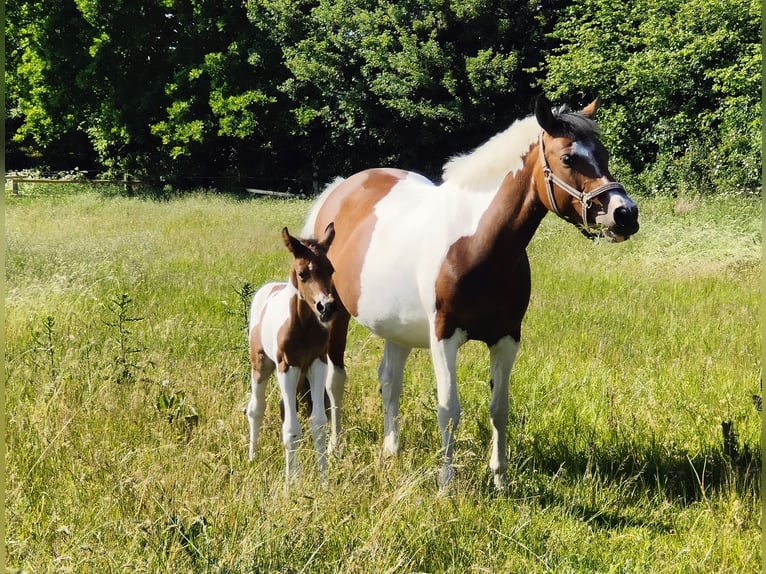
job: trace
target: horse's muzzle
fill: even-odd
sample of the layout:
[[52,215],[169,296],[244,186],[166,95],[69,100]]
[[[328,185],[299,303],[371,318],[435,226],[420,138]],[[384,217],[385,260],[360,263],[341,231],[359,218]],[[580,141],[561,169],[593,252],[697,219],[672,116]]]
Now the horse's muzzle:
[[633,203],[617,207],[614,211],[613,215],[614,225],[609,230],[614,234],[620,236],[626,239],[630,236],[634,234],[639,230],[638,215],[638,207]]

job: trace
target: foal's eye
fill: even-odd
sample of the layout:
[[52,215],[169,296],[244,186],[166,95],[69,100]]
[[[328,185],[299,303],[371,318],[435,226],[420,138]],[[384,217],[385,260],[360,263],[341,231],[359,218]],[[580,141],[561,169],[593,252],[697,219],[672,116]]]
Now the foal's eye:
[[299,280],[302,282],[306,282],[309,276],[309,274],[307,270],[302,270],[298,272],[298,274]]
[[572,162],[572,156],[569,154],[563,154],[560,158],[561,162],[566,166],[570,166]]

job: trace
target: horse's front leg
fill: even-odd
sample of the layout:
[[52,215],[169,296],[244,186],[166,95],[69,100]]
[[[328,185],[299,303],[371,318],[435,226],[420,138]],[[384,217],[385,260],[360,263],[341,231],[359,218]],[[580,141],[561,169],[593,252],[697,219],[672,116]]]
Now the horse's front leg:
[[327,434],[326,430],[327,416],[324,403],[325,385],[327,374],[327,365],[323,360],[315,359],[307,372],[312,401],[312,410],[309,422],[312,440],[316,454],[319,473],[322,480],[326,480],[326,452]]
[[399,403],[403,381],[405,364],[412,348],[398,345],[390,341],[386,340],[382,357],[378,369],[379,382],[384,415],[384,436],[382,450],[383,456],[393,456],[398,454],[400,449],[399,428]]
[[442,446],[442,464],[438,472],[437,481],[440,489],[445,490],[454,476],[454,470],[452,466],[454,443],[454,434],[459,423],[461,412],[457,390],[456,369],[456,362],[457,350],[467,339],[466,333],[458,328],[450,338],[439,340],[432,329],[430,348],[435,373],[437,390],[437,418],[441,434]]
[[296,451],[302,435],[300,423],[298,416],[296,403],[297,389],[301,374],[301,369],[291,366],[284,372],[277,371],[277,378],[284,407],[284,418],[282,428],[282,437],[285,450],[286,472],[286,487],[297,479],[299,472]]
[[494,486],[499,490],[505,490],[507,486],[506,469],[507,471],[506,433],[508,421],[509,405],[509,378],[520,343],[509,336],[501,338],[496,344],[489,347],[490,352],[491,398],[489,406],[490,419],[493,431],[491,452],[489,466],[493,473]]
[[328,450],[329,455],[341,450],[342,415],[344,391],[347,377],[344,365],[344,358],[347,336],[348,324],[351,317],[342,305],[330,326],[330,336],[328,346],[328,366],[325,387],[330,403],[330,432]]

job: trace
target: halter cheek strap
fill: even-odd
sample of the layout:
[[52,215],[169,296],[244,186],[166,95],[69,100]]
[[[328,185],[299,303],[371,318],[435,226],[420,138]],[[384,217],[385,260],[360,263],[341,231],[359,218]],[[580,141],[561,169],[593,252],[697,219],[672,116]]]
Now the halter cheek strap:
[[569,221],[569,218],[562,214],[558,208],[553,191],[553,184],[555,184],[581,203],[582,209],[583,233],[586,237],[593,238],[598,236],[589,231],[590,227],[587,220],[587,211],[591,204],[593,199],[609,191],[617,191],[625,193],[624,187],[620,184],[616,182],[609,182],[589,192],[583,192],[573,187],[554,174],[550,168],[545,157],[544,142],[544,132],[540,131],[539,144],[541,162],[546,185],[547,196],[551,207],[554,213],[561,218]]

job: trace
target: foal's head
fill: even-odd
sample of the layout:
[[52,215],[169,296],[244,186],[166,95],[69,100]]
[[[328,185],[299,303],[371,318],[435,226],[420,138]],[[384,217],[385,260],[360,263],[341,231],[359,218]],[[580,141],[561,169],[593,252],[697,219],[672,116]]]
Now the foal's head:
[[638,231],[638,207],[627,195],[623,187],[615,181],[608,169],[608,152],[598,138],[598,132],[594,117],[598,104],[598,98],[579,112],[572,112],[564,108],[554,113],[545,97],[541,96],[535,104],[535,115],[542,130],[539,137],[539,160],[535,176],[536,186],[541,200],[547,208],[568,221],[583,228],[585,235],[593,237],[592,228],[600,228],[606,237],[615,241],[622,241]]
[[321,322],[326,323],[332,319],[337,309],[333,288],[332,277],[334,269],[327,256],[327,251],[335,235],[334,224],[330,223],[325,230],[322,238],[318,240],[304,240],[291,236],[285,226],[282,231],[282,235],[285,245],[292,254],[293,258],[290,274],[290,281],[298,290],[300,299],[306,302]]

